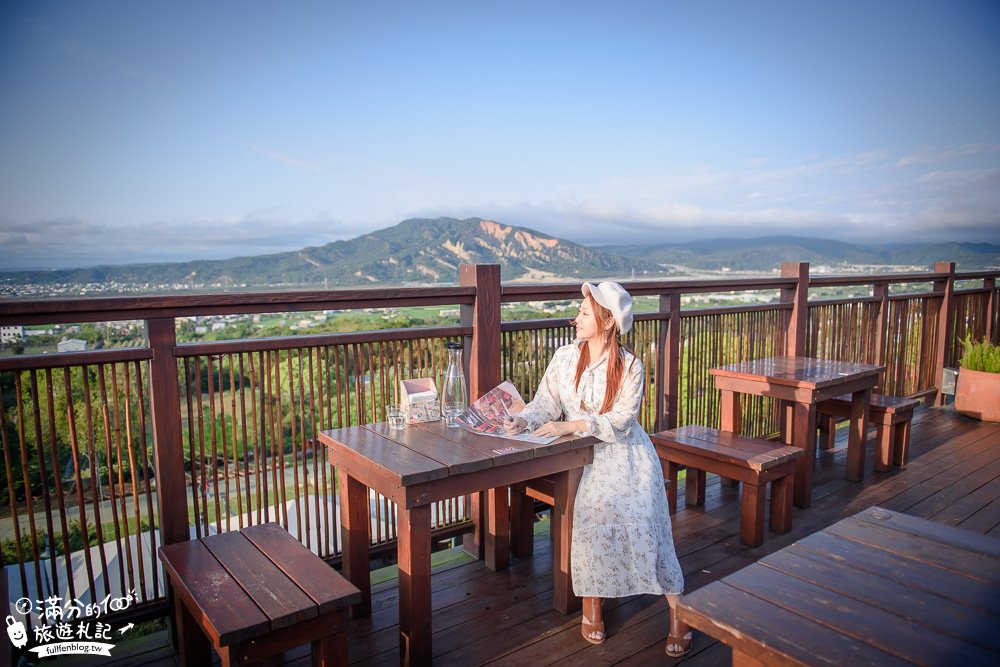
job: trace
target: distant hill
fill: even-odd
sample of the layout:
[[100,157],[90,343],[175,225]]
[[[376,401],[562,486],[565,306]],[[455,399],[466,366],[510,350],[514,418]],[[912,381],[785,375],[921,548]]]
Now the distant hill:
[[788,236],[772,236],[749,239],[724,238],[690,242],[631,245],[602,245],[593,247],[602,251],[658,264],[679,265],[701,269],[718,270],[726,267],[733,270],[756,271],[767,271],[779,266],[782,261],[802,261],[817,265],[841,266],[854,265],[900,265],[930,267],[937,261],[955,261],[959,269],[965,271],[1000,267],[1000,245],[965,243],[860,245],[831,240]]
[[36,285],[108,283],[139,285],[207,285],[220,284],[270,287],[282,285],[398,285],[412,283],[457,283],[460,263],[500,263],[502,280],[506,282],[528,279],[588,278],[597,276],[622,277],[655,273],[661,276],[666,271],[652,262],[604,252],[524,228],[476,218],[465,219],[440,218],[436,219],[410,219],[391,227],[352,239],[296,251],[230,259],[99,267],[73,270],[25,271],[0,274],[3,283]]
[[477,218],[463,219],[413,219],[353,239],[295,251],[222,260],[202,260],[176,263],[140,264],[68,270],[27,271],[0,273],[0,295],[81,293],[71,286],[99,285],[98,293],[147,293],[194,289],[262,289],[284,287],[433,284],[457,284],[460,263],[498,263],[503,282],[542,280],[548,282],[569,281],[600,277],[629,279],[660,277],[676,271],[675,265],[703,270],[770,271],[785,261],[806,261],[816,266],[844,267],[894,265],[929,267],[937,260],[956,261],[961,271],[1000,266],[1000,245],[962,243],[865,246],[829,240],[795,237],[767,237],[752,239],[716,239],[683,243],[585,246],[525,228]]

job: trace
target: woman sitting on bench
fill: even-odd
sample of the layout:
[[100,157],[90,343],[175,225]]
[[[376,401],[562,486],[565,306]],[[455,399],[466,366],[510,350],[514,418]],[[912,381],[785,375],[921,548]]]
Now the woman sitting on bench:
[[[618,283],[582,284],[584,299],[575,320],[577,340],[556,350],[533,399],[506,427],[511,435],[532,428],[540,436],[559,436],[577,432],[594,436],[603,442],[595,446],[593,463],[585,467],[575,500],[571,550],[573,591],[583,599],[582,636],[595,645],[604,641],[605,635],[600,599],[645,594],[664,594],[672,611],[683,590],[683,576],[675,551],[661,465],[652,443],[637,419],[645,388],[642,362],[620,344],[619,336],[629,331],[632,324],[632,298]],[[672,614],[665,653],[674,658],[690,651],[691,631]]]

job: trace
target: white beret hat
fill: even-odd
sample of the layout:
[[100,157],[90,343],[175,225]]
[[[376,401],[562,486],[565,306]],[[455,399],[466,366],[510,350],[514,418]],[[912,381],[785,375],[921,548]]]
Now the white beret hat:
[[633,322],[632,309],[632,297],[622,286],[614,282],[602,282],[596,285],[586,281],[582,286],[582,293],[585,297],[590,296],[599,304],[610,311],[621,335],[628,332],[631,328]]

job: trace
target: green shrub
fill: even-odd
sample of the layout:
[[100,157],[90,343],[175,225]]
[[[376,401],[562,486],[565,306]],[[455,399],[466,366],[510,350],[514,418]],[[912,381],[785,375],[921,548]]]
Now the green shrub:
[[979,343],[973,343],[970,335],[964,341],[964,349],[960,364],[964,369],[994,373],[1000,373],[1000,345],[994,345],[985,339]]

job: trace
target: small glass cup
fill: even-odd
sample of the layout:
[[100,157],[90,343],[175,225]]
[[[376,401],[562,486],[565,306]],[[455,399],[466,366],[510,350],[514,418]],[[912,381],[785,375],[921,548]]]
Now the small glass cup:
[[442,415],[445,419],[447,427],[457,428],[461,425],[457,422],[457,418],[464,412],[465,408],[464,403],[452,402],[441,402],[441,411]]
[[390,428],[394,430],[401,430],[405,428],[406,424],[406,415],[402,408],[397,404],[387,404],[385,407],[386,418]]

